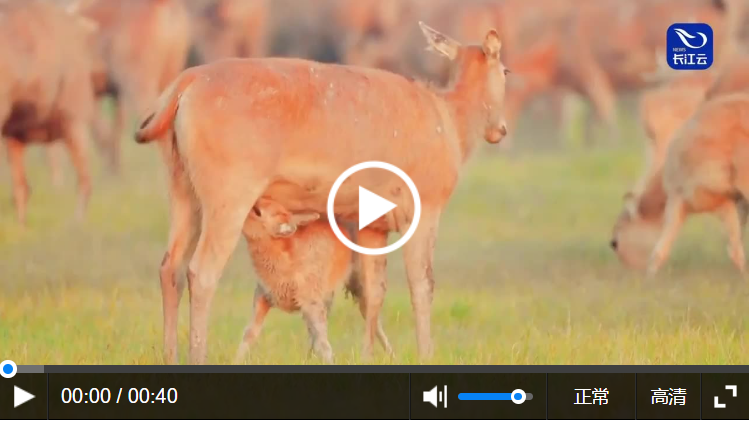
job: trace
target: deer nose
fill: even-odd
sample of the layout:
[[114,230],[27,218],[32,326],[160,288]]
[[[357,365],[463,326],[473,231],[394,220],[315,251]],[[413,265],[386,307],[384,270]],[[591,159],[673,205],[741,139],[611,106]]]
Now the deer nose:
[[505,137],[507,133],[507,129],[505,124],[502,124],[501,126],[488,128],[485,135],[485,139],[490,143],[494,144],[498,143]]
[[618,246],[618,244],[617,240],[613,239],[615,240],[611,240],[610,245],[610,246],[613,250],[617,250]]

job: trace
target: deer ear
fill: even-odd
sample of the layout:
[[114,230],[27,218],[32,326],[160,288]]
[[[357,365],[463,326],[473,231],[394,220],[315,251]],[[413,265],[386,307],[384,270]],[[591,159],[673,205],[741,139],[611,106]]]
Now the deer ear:
[[484,41],[482,48],[485,55],[490,58],[497,60],[499,60],[500,56],[501,47],[502,45],[499,34],[495,29],[491,29],[487,34]]
[[297,214],[293,214],[291,218],[291,222],[293,226],[303,226],[315,221],[319,219],[320,215],[317,213],[301,213]]
[[460,43],[441,33],[422,22],[418,23],[427,41],[429,50],[433,50],[438,52],[453,60],[457,57],[459,49],[461,45]]

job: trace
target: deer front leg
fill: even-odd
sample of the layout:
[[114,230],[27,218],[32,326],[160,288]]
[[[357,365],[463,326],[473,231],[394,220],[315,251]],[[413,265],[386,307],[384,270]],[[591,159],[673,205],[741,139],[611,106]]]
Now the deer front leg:
[[746,265],[744,248],[742,240],[743,234],[743,227],[746,221],[747,215],[746,202],[738,202],[730,201],[723,206],[719,211],[718,215],[720,218],[725,229],[728,240],[728,253],[731,259],[739,271],[744,274]]
[[420,358],[425,359],[431,357],[433,352],[431,337],[431,307],[433,299],[434,286],[433,267],[433,257],[439,218],[439,212],[433,210],[423,209],[419,225],[410,241],[404,247],[404,257],[415,320],[418,351]]
[[670,253],[674,242],[686,218],[686,208],[683,199],[679,198],[669,198],[666,207],[664,217],[664,225],[659,239],[651,255],[647,271],[647,276],[653,278]]

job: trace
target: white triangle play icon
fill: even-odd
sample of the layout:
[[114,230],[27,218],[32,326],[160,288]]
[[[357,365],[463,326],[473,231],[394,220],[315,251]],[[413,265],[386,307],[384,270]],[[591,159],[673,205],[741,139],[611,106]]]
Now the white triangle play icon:
[[396,207],[397,205],[383,198],[360,186],[359,189],[359,228],[360,230],[373,222]]
[[36,397],[32,394],[14,385],[14,409]]

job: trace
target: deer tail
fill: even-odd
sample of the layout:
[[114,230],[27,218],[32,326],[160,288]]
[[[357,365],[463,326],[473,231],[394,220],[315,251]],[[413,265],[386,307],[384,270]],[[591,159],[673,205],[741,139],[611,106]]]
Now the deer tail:
[[192,73],[182,73],[162,94],[157,103],[156,111],[152,112],[141,124],[135,135],[136,142],[142,144],[161,138],[171,129],[178,110],[181,97],[183,93],[190,85],[194,81],[195,77]]

